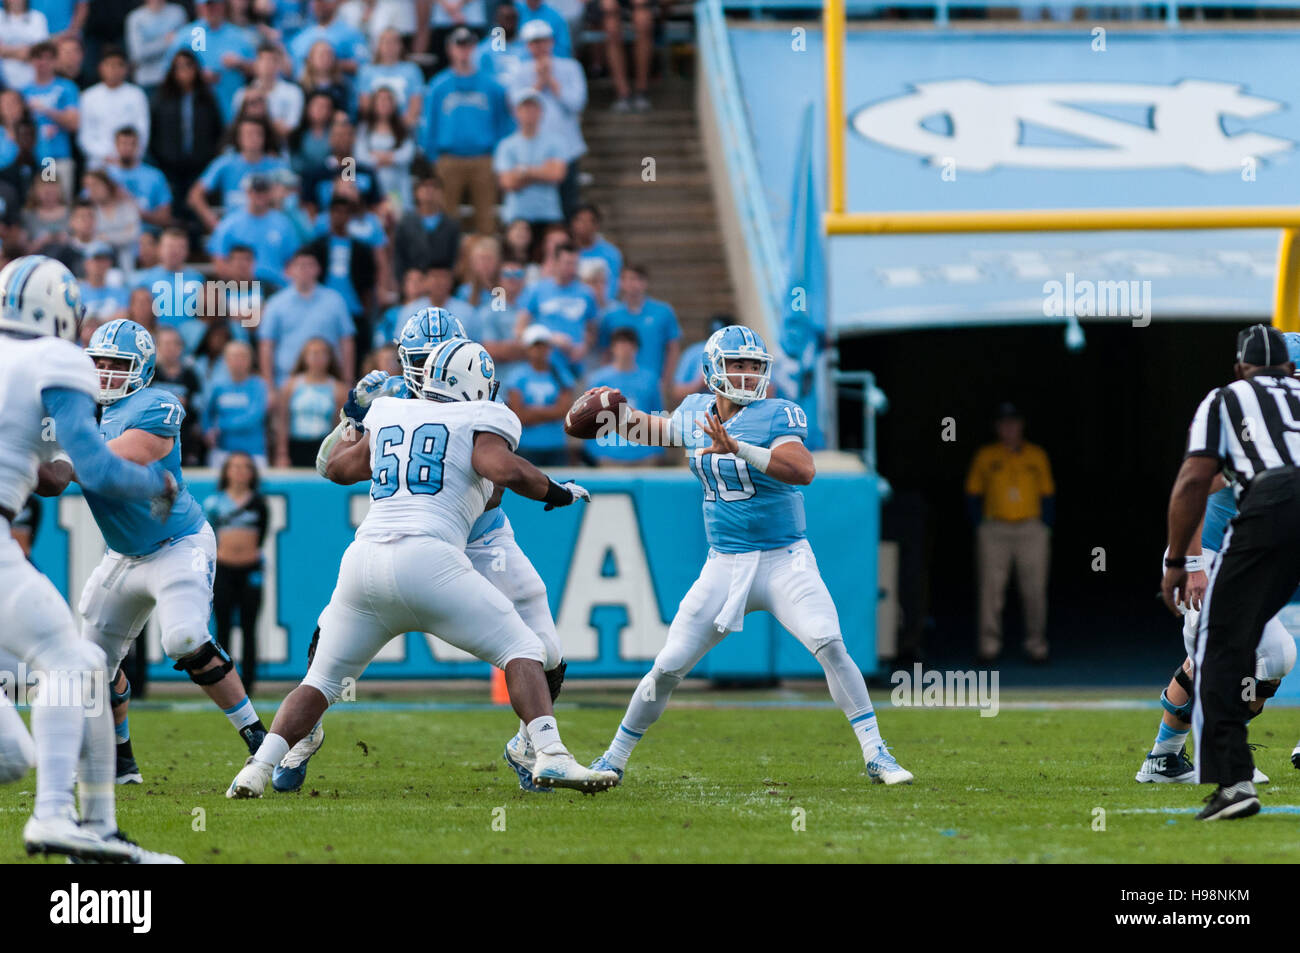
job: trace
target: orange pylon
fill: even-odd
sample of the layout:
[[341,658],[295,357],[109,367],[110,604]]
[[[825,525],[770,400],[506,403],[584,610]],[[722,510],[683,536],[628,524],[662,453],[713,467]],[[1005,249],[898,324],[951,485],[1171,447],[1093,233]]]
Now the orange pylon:
[[499,705],[509,705],[511,702],[503,670],[494,666],[491,673],[490,684],[490,699],[492,704]]

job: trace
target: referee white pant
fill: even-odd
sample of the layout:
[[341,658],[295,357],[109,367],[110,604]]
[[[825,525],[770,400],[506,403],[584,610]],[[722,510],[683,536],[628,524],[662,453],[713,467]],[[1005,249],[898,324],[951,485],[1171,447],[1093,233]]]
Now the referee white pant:
[[304,683],[318,689],[332,705],[342,694],[348,682],[357,680],[381,648],[395,636],[408,632],[431,632],[452,645],[500,668],[519,657],[545,663],[546,653],[542,643],[515,610],[510,600],[474,569],[465,553],[455,545],[432,537],[412,535],[384,541],[355,540],[344,553],[332,599],[319,617],[320,637]]

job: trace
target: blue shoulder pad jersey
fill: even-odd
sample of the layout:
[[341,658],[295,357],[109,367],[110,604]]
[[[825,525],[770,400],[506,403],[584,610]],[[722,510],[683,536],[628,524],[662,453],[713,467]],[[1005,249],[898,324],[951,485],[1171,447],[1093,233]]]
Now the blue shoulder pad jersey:
[[[712,393],[689,394],[673,414],[673,432],[682,436],[692,473],[700,480],[704,492],[703,511],[707,541],[714,551],[731,554],[780,548],[805,538],[806,528],[803,496],[796,488],[750,468],[734,455],[698,454],[694,451],[709,447],[713,441],[697,422],[714,407],[715,399]],[[792,439],[807,440],[807,416],[800,406],[786,399],[768,398],[747,405],[725,423],[726,430],[738,440],[764,448]]]
[[1201,539],[1202,551],[1208,550],[1217,553],[1221,551],[1223,541],[1228,525],[1238,512],[1232,487],[1227,486],[1208,497]]
[[[498,505],[480,515],[471,527],[466,544],[475,542],[489,533],[503,526],[505,520],[502,506]],[[403,381],[403,387],[400,394],[386,394],[386,396],[399,396],[414,399],[418,399],[406,388],[402,378],[398,377],[389,379]],[[500,392],[498,392],[498,402],[502,402]]]
[[145,387],[104,408],[99,433],[109,442],[128,430],[137,429],[173,439],[173,447],[161,462],[177,481],[180,491],[168,519],[161,523],[152,518],[148,501],[130,502],[104,497],[85,490],[86,499],[109,548],[126,556],[142,556],[154,552],[167,540],[193,535],[205,525],[202,509],[186,487],[180,467],[180,432],[185,412],[175,395],[163,388]]

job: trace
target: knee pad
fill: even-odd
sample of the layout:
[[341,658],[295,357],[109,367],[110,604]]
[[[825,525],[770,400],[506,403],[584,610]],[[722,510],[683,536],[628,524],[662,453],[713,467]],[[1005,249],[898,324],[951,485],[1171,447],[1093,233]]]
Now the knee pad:
[[[234,664],[229,655],[213,641],[208,640],[198,650],[180,658],[174,663],[173,668],[178,671],[185,671],[191,680],[197,685],[206,686],[218,683],[233,669]],[[222,660],[221,664],[205,671],[197,671],[210,663],[215,657]]]
[[114,674],[110,684],[110,706],[115,710],[126,704],[131,699],[131,686],[128,678],[124,689],[120,694],[116,691],[115,687],[119,675],[126,679],[120,668]]
[[1182,687],[1189,697],[1189,706],[1194,699],[1194,682],[1192,676],[1188,674],[1185,668],[1180,665],[1176,670],[1173,677],[1177,684]]
[[1255,676],[1261,681],[1282,679],[1292,670],[1296,661],[1296,642],[1294,637],[1274,618],[1266,626],[1256,653]]
[[1190,691],[1188,700],[1183,706],[1175,706],[1168,698],[1166,690],[1162,692],[1160,699],[1162,707],[1169,713],[1183,722],[1189,722],[1192,720],[1193,700],[1190,696]]
[[546,679],[550,693],[552,703],[559,697],[567,668],[567,662],[562,660],[555,668],[545,672]]
[[192,622],[172,627],[171,631],[163,631],[161,639],[162,649],[168,657],[179,660],[208,651],[207,646],[216,647],[213,638],[208,631],[205,623],[201,625]]
[[680,674],[666,671],[656,664],[643,681],[649,680],[653,681],[656,697],[661,696],[665,697],[677,687],[683,679],[685,673]]

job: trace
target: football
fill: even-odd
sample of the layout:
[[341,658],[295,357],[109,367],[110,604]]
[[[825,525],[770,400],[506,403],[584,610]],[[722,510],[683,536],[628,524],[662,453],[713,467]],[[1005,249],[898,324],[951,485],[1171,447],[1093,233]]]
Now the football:
[[612,426],[616,419],[613,415],[620,404],[626,404],[626,398],[619,392],[607,389],[582,394],[574,403],[566,415],[564,428],[567,434],[582,439],[595,439],[603,426]]

